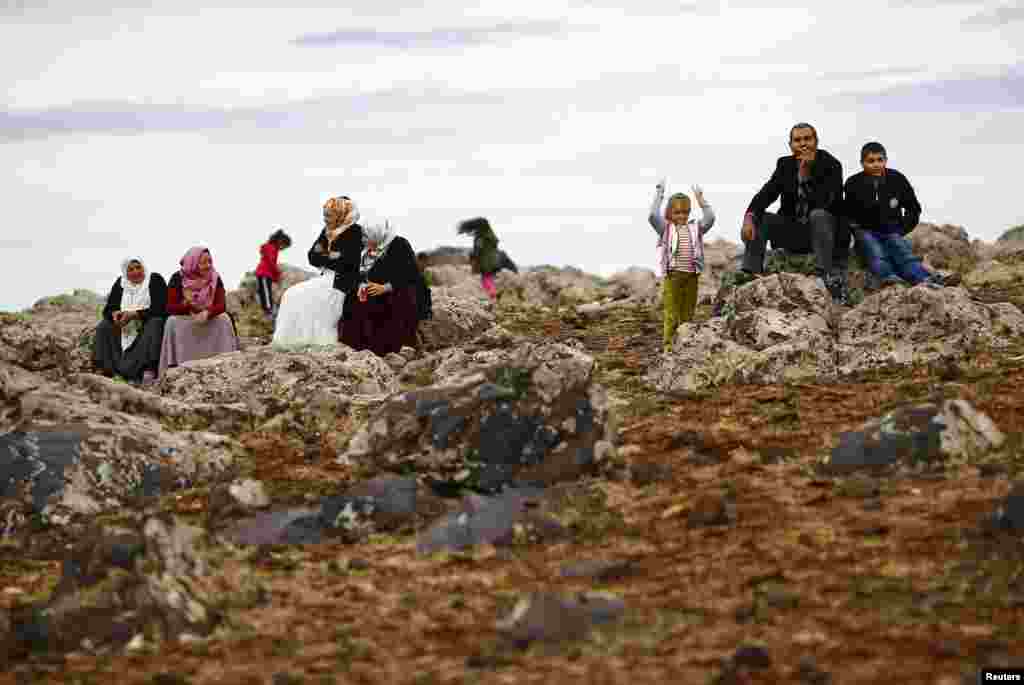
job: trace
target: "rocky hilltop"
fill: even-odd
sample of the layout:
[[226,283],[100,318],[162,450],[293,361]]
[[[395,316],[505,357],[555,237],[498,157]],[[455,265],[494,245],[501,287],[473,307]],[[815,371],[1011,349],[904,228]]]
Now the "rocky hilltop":
[[[975,683],[978,667],[1024,663],[1024,485],[1016,484],[1024,459],[1024,251],[1015,240],[981,244],[957,226],[922,224],[910,237],[932,267],[964,274],[961,288],[893,288],[857,295],[854,308],[834,307],[819,282],[782,259],[779,272],[737,288],[731,282],[740,248],[728,242],[709,243],[696,320],[679,328],[672,353],[661,353],[660,286],[654,271],[637,267],[604,279],[572,268],[539,267],[498,274],[499,302],[487,301],[462,251],[442,248],[427,257],[435,318],[423,323],[424,346],[381,358],[340,345],[273,350],[248,276],[228,298],[243,337],[242,351],[180,366],[146,389],[89,374],[89,348],[102,299],[85,291],[45,298],[25,311],[0,317],[0,682],[97,683],[587,682],[875,683],[897,672],[910,683]],[[285,283],[302,282],[312,272],[288,267]]]

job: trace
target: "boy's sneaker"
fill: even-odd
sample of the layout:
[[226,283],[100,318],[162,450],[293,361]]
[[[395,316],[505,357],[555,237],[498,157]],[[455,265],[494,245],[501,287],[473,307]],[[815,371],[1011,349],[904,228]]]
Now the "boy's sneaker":
[[844,274],[829,274],[823,278],[825,286],[831,296],[834,303],[845,307],[851,306],[847,282]]
[[904,280],[899,277],[894,275],[890,275],[881,281],[881,287],[885,288],[904,284]]
[[961,284],[962,280],[962,276],[956,272],[942,273],[934,272],[928,282],[934,284],[938,287],[955,287]]

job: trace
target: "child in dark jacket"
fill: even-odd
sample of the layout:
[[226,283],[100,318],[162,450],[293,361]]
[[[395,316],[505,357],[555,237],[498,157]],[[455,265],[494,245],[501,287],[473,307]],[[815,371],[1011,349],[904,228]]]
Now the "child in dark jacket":
[[261,306],[268,318],[273,319],[275,315],[275,310],[273,296],[273,284],[280,282],[281,274],[278,264],[279,252],[291,246],[291,238],[282,230],[278,228],[260,248],[260,261],[256,269],[257,285],[257,292]]
[[904,236],[917,226],[922,209],[907,178],[897,170],[887,168],[886,150],[879,142],[869,142],[862,147],[861,160],[863,171],[850,177],[844,185],[844,213],[855,236],[857,245],[870,273],[884,286],[905,281],[912,285],[924,284],[935,287],[951,284],[926,269],[919,257],[913,254],[911,244]]

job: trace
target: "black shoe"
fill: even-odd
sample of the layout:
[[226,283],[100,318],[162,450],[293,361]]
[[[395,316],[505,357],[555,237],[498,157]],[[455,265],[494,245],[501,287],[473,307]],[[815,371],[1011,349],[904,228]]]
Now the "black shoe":
[[846,279],[844,274],[830,274],[824,278],[825,286],[831,296],[834,303],[845,307],[851,306],[849,291]]

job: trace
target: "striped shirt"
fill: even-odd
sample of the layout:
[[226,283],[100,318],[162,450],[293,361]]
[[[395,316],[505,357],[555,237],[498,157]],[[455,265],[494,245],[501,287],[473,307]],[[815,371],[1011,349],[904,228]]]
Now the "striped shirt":
[[696,266],[694,260],[693,246],[691,244],[690,232],[685,225],[674,227],[678,236],[678,244],[675,253],[671,256],[671,260],[669,268],[670,271],[678,271],[690,273],[696,273]]

